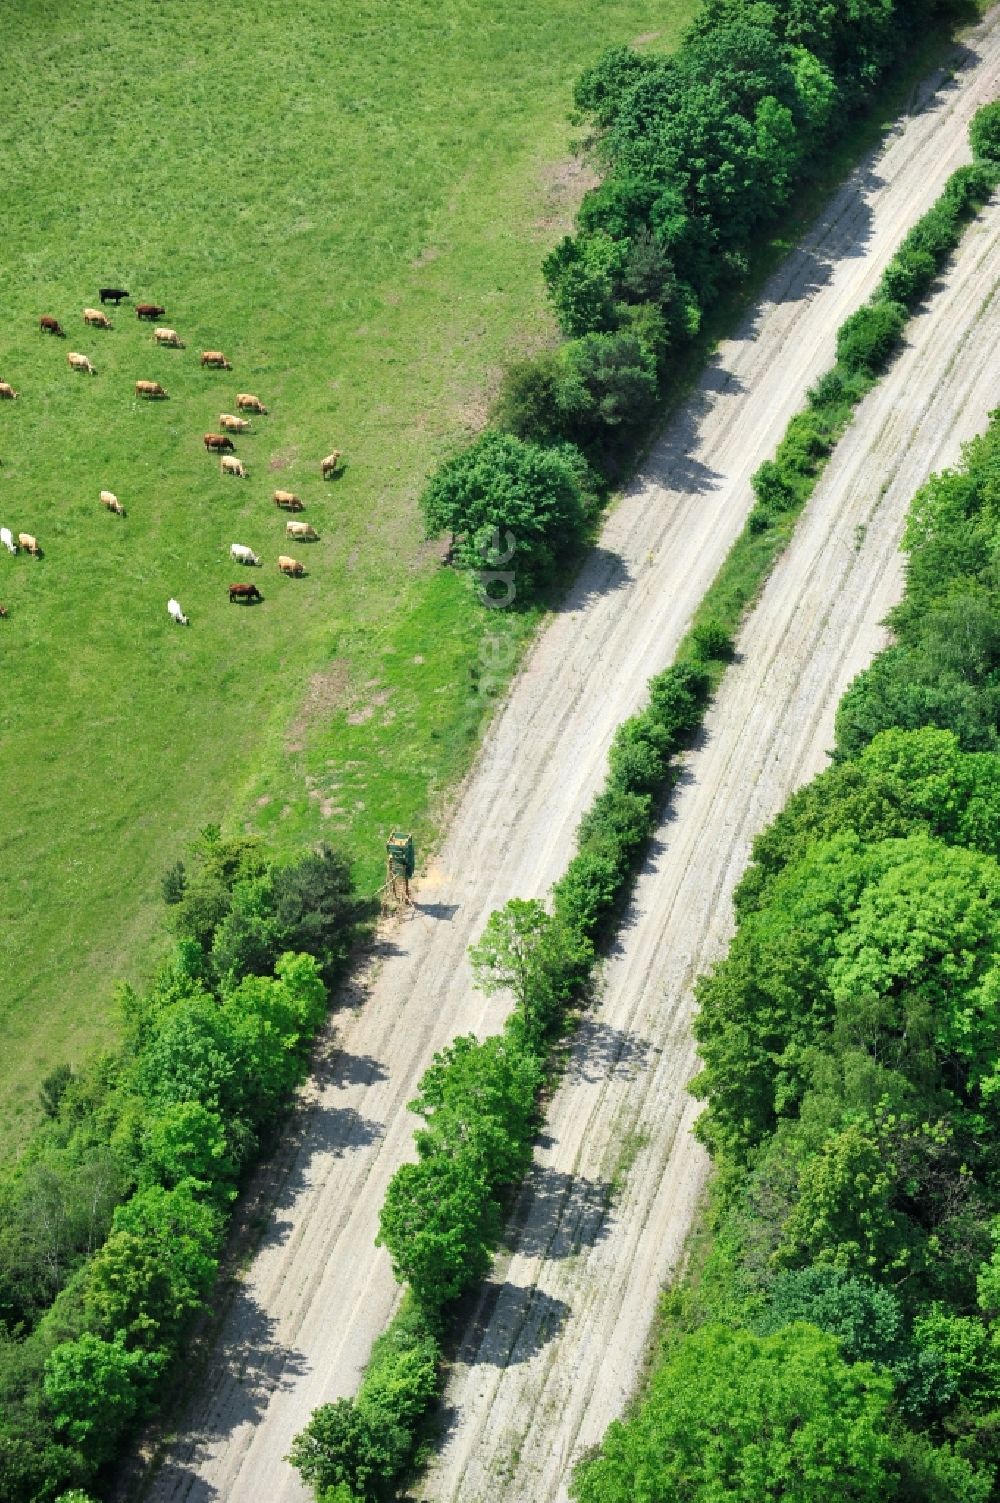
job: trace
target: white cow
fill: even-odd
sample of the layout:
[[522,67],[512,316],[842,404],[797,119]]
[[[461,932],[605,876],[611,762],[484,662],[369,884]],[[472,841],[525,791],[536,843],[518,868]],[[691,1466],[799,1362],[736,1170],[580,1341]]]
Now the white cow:
[[189,619],[184,614],[178,601],[174,598],[170,598],[167,603],[167,608],[169,616],[178,624],[185,625],[189,625]]
[[7,549],[10,554],[17,554],[17,547],[10,529],[4,526],[0,528],[0,544]]
[[233,543],[230,549],[231,558],[236,562],[253,566],[259,566],[261,561],[251,548],[245,545]]

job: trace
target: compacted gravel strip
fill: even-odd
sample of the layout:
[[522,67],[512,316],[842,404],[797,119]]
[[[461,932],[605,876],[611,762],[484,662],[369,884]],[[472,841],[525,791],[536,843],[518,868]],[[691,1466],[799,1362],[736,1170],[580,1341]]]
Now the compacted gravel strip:
[[[835,196],[799,249],[786,259],[733,339],[725,342],[611,517],[565,604],[541,636],[496,720],[459,799],[440,855],[419,885],[417,914],[386,933],[382,957],[359,989],[358,1005],[334,1015],[328,1055],[293,1124],[277,1184],[274,1217],[246,1274],[198,1394],[148,1493],[158,1503],[218,1499],[231,1503],[284,1503],[307,1494],[283,1456],[315,1405],[355,1390],[374,1339],[384,1328],[399,1297],[386,1256],[373,1245],[386,1184],[412,1149],[413,1120],[405,1108],[434,1051],[462,1031],[495,1031],[504,1017],[503,999],[484,1000],[472,989],[465,952],[494,908],[513,896],[543,895],[571,857],[575,825],[603,778],[614,727],[643,703],[648,677],[668,664],[695,608],[738,533],[751,503],[749,475],[774,448],[808,385],[832,362],[836,325],[870,293],[905,230],[934,201],[950,171],[968,158],[967,123],[1000,71],[1000,27],[996,13],[972,37],[953,78],[932,81],[883,145]],[[682,1013],[667,1068],[677,1090],[687,1071]],[[629,946],[660,932],[665,918],[661,910],[622,936]],[[794,594],[809,583],[786,574],[786,589]],[[644,1290],[645,1309],[660,1271]],[[691,952],[700,920],[692,914]]]

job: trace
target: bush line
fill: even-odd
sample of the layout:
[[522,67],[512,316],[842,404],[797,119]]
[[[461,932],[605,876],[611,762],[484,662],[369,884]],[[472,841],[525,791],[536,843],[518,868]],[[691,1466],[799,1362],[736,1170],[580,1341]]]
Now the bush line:
[[[552,891],[552,913],[540,902],[515,899],[493,914],[470,958],[481,990],[507,990],[515,999],[502,1034],[480,1042],[470,1034],[436,1056],[411,1107],[427,1124],[416,1133],[417,1163],[402,1166],[388,1188],[378,1240],[388,1248],[396,1277],[411,1290],[356,1398],[319,1407],[296,1440],[289,1458],[325,1503],[391,1499],[416,1460],[422,1439],[421,1413],[429,1409],[440,1387],[426,1380],[432,1347],[440,1365],[455,1301],[485,1275],[500,1238],[504,1196],[518,1183],[530,1160],[540,1086],[554,1074],[552,1046],[566,1027],[568,1011],[584,999],[598,949],[612,934],[671,782],[674,758],[689,745],[732,652],[735,629],[762,586],[858,402],[876,383],[898,349],[908,314],[917,307],[973,217],[1000,180],[999,105],[980,110],[969,132],[976,160],[952,174],[937,202],[913,227],[887,266],[875,295],[838,330],[836,364],[809,393],[806,408],[792,418],[773,461],[765,461],[751,480],[757,504],[678,650],[678,662],[650,680],[648,706],[621,724],[612,742],[606,784],[578,825],[576,853]],[[396,1415],[383,1404],[398,1368],[400,1407]],[[369,1378],[375,1369],[378,1404],[369,1402]],[[830,1355],[819,1351],[802,1356],[805,1367]],[[409,1373],[420,1370],[420,1401]],[[768,1360],[786,1360],[776,1348]],[[739,1352],[736,1365],[755,1353]]]

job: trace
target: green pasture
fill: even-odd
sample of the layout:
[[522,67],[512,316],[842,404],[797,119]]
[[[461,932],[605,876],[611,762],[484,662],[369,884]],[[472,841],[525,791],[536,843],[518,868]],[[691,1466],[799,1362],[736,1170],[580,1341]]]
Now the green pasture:
[[[695,0],[534,0],[412,0],[211,7],[194,0],[27,1],[0,16],[0,92],[15,103],[0,127],[0,216],[4,231],[0,373],[21,395],[0,405],[0,523],[38,536],[45,558],[0,556],[0,796],[0,1143],[11,1146],[35,1117],[38,1078],[109,1033],[115,978],[141,979],[157,958],[160,874],[205,822],[248,823],[285,850],[325,836],[354,855],[363,884],[378,885],[384,832],[393,820],[414,827],[425,850],[445,792],[466,767],[490,697],[481,691],[491,660],[516,651],[532,619],[479,610],[421,537],[414,502],[430,465],[477,426],[505,355],[551,336],[538,266],[544,250],[568,226],[580,191],[566,119],[574,77],[606,44],[643,37],[654,47],[671,45]],[[237,446],[251,478],[224,480],[200,441],[242,390],[258,393],[271,410]],[[322,541],[288,546],[269,494],[276,484],[300,492]],[[140,299],[160,302],[188,348],[159,349],[133,311]],[[130,289],[108,332],[83,327],[81,312],[106,284]],[[250,610],[227,602],[229,579],[254,577],[266,600]],[[251,577],[228,562],[230,542],[250,543],[266,562]],[[324,484],[317,461],[333,446],[346,452],[343,477]],[[282,579],[274,561],[283,550],[305,558],[308,578]],[[161,380],[170,401],[137,403],[135,379]],[[233,372],[200,370],[200,349],[223,348]],[[100,488],[115,490],[129,512],[123,523],[97,504]],[[169,595],[179,597],[192,626],[174,627],[164,609]],[[69,372],[68,350],[91,357],[97,378]],[[40,314],[59,317],[65,341],[38,332]]]

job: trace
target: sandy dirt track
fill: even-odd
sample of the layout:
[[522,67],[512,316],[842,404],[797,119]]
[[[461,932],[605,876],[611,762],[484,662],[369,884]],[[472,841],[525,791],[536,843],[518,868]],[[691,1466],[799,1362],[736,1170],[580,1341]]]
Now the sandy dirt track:
[[675,1267],[706,1171],[706,1157],[689,1133],[695,1109],[683,1086],[696,1061],[690,1037],[693,979],[721,955],[731,932],[731,898],[755,836],[796,786],[824,766],[837,703],[848,682],[884,642],[879,622],[902,591],[899,543],[909,498],[928,473],[958,459],[960,441],[981,430],[1000,386],[1000,202],[969,233],[944,288],[910,328],[910,345],[883,384],[863,404],[740,639],[738,662],[727,675],[636,890],[617,951],[607,968],[601,1004],[586,1024],[570,1072],[547,1113],[545,1142],[518,1205],[509,1237],[513,1252],[498,1269],[468,1329],[445,1400],[453,1425],[442,1455],[420,1491],[436,1503],[546,1503],[564,1498],[573,1461],[620,1412],[638,1377],[658,1289]]
[[[564,608],[544,632],[496,722],[462,796],[439,858],[418,887],[418,916],[394,930],[358,1006],[335,1016],[332,1050],[294,1126],[273,1219],[231,1311],[201,1392],[149,1491],[156,1501],[282,1502],[307,1496],[283,1455],[315,1405],[354,1390],[374,1338],[384,1327],[398,1298],[386,1255],[373,1246],[386,1183],[410,1150],[413,1123],[405,1108],[433,1051],[461,1031],[493,1031],[503,1019],[503,1001],[482,999],[471,987],[465,952],[493,908],[513,896],[543,895],[571,855],[574,826],[604,776],[608,743],[617,723],[642,703],[647,677],[667,664],[692,613],[750,508],[749,474],[773,449],[807,385],[831,362],[835,326],[868,295],[906,228],[933,201],[949,171],[967,158],[966,123],[1000,69],[1000,12],[975,35],[955,79],[925,92],[885,146],[837,195],[801,248],[784,262],[744,327],[724,346],[651,455],[643,475],[619,504]],[[656,1131],[683,1140],[683,1082],[691,1065],[682,1010],[673,1035],[659,1035],[661,1079]],[[607,1072],[619,1081],[618,1041],[595,1024],[572,1080],[580,1086],[581,1110]],[[656,946],[663,923],[662,909],[651,916],[640,900],[625,946]],[[626,1359],[613,1398],[595,1401],[591,1426],[597,1435],[631,1380]],[[706,794],[709,803],[745,800],[749,787],[741,776],[735,789]],[[700,1166],[692,1165],[678,1194],[689,1202],[700,1184]],[[785,590],[794,596],[812,583],[785,570]],[[662,1270],[641,1281],[645,1315]],[[627,1182],[630,1196],[644,1173],[641,1156]],[[609,1356],[595,1328],[596,1366]],[[695,955],[699,921],[692,919],[688,948]],[[828,647],[846,673],[843,643]],[[729,813],[735,837],[740,810]]]

